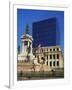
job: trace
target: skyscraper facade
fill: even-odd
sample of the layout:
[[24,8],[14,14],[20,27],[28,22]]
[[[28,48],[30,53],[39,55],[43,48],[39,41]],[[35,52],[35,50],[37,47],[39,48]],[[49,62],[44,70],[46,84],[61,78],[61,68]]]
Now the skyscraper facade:
[[33,28],[32,29],[33,43],[33,47],[38,47],[39,45],[43,47],[44,46],[54,46],[59,45],[60,37],[60,33],[58,25],[58,20],[54,17],[49,19],[48,19],[36,22],[34,22],[32,26]]

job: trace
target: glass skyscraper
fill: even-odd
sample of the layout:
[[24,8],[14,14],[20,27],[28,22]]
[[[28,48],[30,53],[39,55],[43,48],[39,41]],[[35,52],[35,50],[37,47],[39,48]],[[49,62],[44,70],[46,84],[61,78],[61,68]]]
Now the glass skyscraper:
[[39,45],[43,47],[44,46],[54,46],[59,45],[60,37],[60,33],[58,25],[58,20],[54,17],[49,19],[48,19],[36,22],[33,23],[32,28],[33,44],[33,47],[38,47]]

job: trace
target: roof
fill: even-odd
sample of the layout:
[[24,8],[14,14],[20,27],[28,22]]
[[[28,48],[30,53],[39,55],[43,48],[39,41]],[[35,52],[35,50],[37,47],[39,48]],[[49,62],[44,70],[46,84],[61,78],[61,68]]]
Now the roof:
[[28,34],[25,34],[21,36],[21,39],[28,39],[33,40],[32,36]]

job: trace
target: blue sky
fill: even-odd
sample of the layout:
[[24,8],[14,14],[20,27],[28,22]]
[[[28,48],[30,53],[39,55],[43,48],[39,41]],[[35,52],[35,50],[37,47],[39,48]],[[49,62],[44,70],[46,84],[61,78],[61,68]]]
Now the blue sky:
[[55,11],[47,10],[38,10],[24,9],[17,9],[17,35],[18,39],[17,37],[18,45],[18,46],[21,45],[21,39],[20,38],[23,33],[25,33],[26,25],[27,24],[29,24],[30,33],[32,36],[32,23],[38,21],[50,18],[55,17],[58,19],[58,23],[60,32],[60,45],[62,48],[63,50],[64,48],[64,11],[57,11],[53,10]]

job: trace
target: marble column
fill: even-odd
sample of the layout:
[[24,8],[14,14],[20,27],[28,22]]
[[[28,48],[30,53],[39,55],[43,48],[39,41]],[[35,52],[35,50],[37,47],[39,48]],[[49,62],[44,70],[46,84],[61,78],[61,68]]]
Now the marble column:
[[31,44],[31,51],[30,51],[32,55],[32,42]]
[[24,41],[22,41],[22,54],[24,51]]

